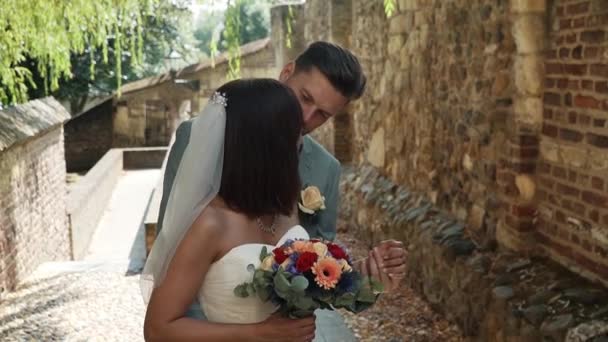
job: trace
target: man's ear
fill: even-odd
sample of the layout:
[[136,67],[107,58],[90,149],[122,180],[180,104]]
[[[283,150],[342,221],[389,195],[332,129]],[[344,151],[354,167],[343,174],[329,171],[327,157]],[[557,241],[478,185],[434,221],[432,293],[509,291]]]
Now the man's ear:
[[294,63],[293,61],[286,64],[281,71],[279,77],[279,81],[284,82],[292,76],[295,70],[295,61]]

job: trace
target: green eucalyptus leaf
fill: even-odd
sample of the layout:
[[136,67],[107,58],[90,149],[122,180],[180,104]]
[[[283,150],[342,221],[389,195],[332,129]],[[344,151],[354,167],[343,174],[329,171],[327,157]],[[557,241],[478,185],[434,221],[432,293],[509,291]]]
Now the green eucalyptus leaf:
[[314,310],[305,310],[297,309],[289,312],[288,316],[293,319],[297,319],[309,317],[314,314]]
[[293,290],[298,292],[302,292],[308,288],[309,284],[309,283],[308,279],[303,276],[298,275],[298,276],[293,277],[293,279],[291,279],[291,286]]
[[266,302],[269,300],[270,296],[270,289],[267,287],[262,287],[257,289],[257,293],[258,297],[261,301]]
[[357,297],[357,301],[368,303],[375,303],[375,302],[377,298],[375,294],[369,289],[363,289],[358,293]]
[[370,283],[371,283],[371,287],[374,294],[379,294],[383,292],[384,292],[384,285],[380,282],[372,279]]
[[266,276],[265,271],[261,270],[262,269],[258,269],[254,272],[253,279],[256,281],[264,280]]
[[234,290],[234,294],[238,297],[242,298],[246,298],[250,295],[249,294],[247,290],[247,283],[245,283],[238,285]]
[[354,294],[350,293],[347,293],[342,295],[335,299],[334,306],[339,307],[349,307],[353,305],[355,301],[356,298]]
[[269,254],[266,246],[264,246],[261,251],[260,254],[260,258],[259,256],[261,263],[268,255]]
[[249,295],[254,295],[256,292],[256,290],[253,284],[254,283],[248,283],[246,287],[246,289]]
[[289,291],[291,286],[289,281],[284,275],[282,272],[278,272],[276,276],[274,278],[274,285],[277,290],[283,292],[287,292]]
[[314,300],[312,298],[304,296],[302,296],[295,299],[294,304],[298,309],[303,310],[310,310],[308,309],[314,308],[315,304]]

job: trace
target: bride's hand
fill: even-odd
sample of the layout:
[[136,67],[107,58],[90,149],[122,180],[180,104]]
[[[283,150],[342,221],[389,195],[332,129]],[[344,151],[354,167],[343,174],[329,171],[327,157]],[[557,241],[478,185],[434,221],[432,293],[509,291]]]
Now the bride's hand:
[[255,333],[252,337],[254,341],[266,342],[275,341],[305,342],[309,342],[313,340],[315,336],[315,319],[314,315],[308,318],[294,319],[286,318],[277,313],[271,316],[263,322],[257,324]]

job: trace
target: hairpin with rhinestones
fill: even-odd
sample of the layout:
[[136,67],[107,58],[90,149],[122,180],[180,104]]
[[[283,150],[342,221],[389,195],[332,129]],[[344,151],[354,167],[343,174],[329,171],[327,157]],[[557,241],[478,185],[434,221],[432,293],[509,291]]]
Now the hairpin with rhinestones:
[[214,93],[211,97],[210,100],[211,104],[212,103],[221,105],[225,107],[227,106],[227,99],[225,93],[215,92]]

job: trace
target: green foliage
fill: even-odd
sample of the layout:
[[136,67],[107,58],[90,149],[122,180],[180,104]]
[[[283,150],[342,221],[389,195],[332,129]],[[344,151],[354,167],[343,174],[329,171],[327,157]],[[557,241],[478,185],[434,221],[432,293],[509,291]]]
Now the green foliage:
[[221,34],[223,30],[223,26],[224,16],[217,13],[208,12],[200,16],[198,21],[195,24],[195,28],[193,34],[196,41],[196,47],[208,57],[217,54],[218,50],[218,42],[220,39]]
[[[87,46],[82,53],[70,52],[71,76],[59,78],[57,88],[52,90],[46,87],[46,75],[41,74],[38,69],[38,60],[28,56],[25,60],[18,64],[16,68],[23,68],[31,75],[32,85],[23,89],[28,98],[39,98],[50,94],[59,99],[68,102],[73,113],[79,112],[91,97],[109,95],[117,89],[119,76],[121,83],[127,83],[145,77],[158,74],[165,71],[165,57],[170,50],[176,51],[185,58],[182,63],[191,58],[191,53],[187,46],[189,42],[182,26],[191,17],[191,13],[182,0],[173,2],[163,1],[155,3],[152,10],[141,16],[141,22],[134,33],[129,33],[124,39],[132,41],[128,49],[121,49],[119,59],[116,50],[115,37],[111,35],[107,38],[105,51]],[[141,58],[139,63],[134,63],[133,56],[137,54],[134,50],[141,50]],[[142,39],[138,41],[135,34],[141,34]],[[111,55],[115,58],[106,58]]]
[[[368,277],[363,278],[359,272],[353,270],[351,274],[353,282],[353,292],[347,292],[337,287],[331,290],[319,289],[316,285],[312,286],[306,274],[291,273],[281,266],[274,265],[279,268],[275,271],[260,268],[254,269],[253,263],[246,268],[253,273],[252,280],[236,286],[233,292],[237,297],[244,298],[251,296],[257,296],[263,302],[280,303],[279,310],[283,315],[293,318],[299,318],[312,315],[315,310],[320,308],[332,310],[339,309],[345,309],[356,313],[365,310],[376,302],[378,293],[383,292],[383,284]],[[272,256],[272,252],[268,251],[267,247],[263,247],[258,258],[263,266],[267,258]]]
[[[90,57],[101,51],[101,62],[109,61],[109,41],[113,40],[112,58],[115,63],[115,79],[118,87],[122,83],[123,52],[128,51],[134,64],[141,64],[144,46],[141,27],[142,17],[151,12],[159,0],[82,0],[60,1],[36,0],[0,0],[0,79],[0,102],[5,103],[15,103],[27,101],[28,89],[35,87],[32,70],[20,64],[33,62],[36,71],[43,81],[42,87],[46,93],[56,90],[59,86],[60,79],[72,76],[72,54],[86,54]],[[89,70],[92,75],[95,70],[95,63],[91,63]]]
[[243,0],[235,0],[233,5],[228,7],[226,13],[224,35],[226,42],[228,54],[229,56],[228,79],[235,79],[239,77],[240,71],[240,47],[241,43],[240,36],[240,30],[241,22],[239,14],[243,5]]
[[[240,46],[268,36],[270,31],[270,19],[269,6],[271,2],[266,0],[227,0],[225,9],[207,12],[197,24],[194,35],[198,42],[197,46],[204,53],[212,58],[220,52],[228,52],[229,73],[228,79],[238,78],[240,73]],[[214,1],[203,1],[210,6]]]
[[290,6],[292,5],[288,6],[288,12],[285,21],[286,30],[285,45],[288,49],[291,49],[292,45],[292,37],[293,35],[292,26],[295,20],[294,12],[292,6]]
[[396,0],[384,0],[384,8],[387,18],[389,18],[394,14],[396,7]]

